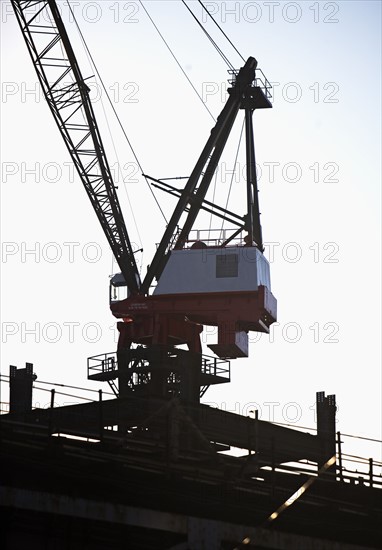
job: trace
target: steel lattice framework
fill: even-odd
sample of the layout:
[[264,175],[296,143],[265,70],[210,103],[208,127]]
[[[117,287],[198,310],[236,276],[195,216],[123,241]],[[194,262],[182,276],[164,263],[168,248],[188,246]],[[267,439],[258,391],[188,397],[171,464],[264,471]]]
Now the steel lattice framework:
[[90,91],[82,75],[56,4],[53,0],[41,1],[33,1],[11,0],[16,15],[46,99],[78,172],[131,293],[137,293],[140,286],[140,279],[131,244],[124,221],[112,176],[89,96]]

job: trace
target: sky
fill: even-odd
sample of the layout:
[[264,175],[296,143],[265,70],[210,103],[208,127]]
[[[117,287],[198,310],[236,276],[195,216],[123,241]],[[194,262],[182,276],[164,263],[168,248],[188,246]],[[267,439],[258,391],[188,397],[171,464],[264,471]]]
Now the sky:
[[[314,428],[315,392],[337,395],[337,429],[342,432],[381,440],[380,298],[381,66],[381,3],[376,1],[302,2],[211,2],[204,3],[243,57],[253,56],[273,86],[273,108],[254,113],[255,141],[265,253],[271,265],[272,291],[278,302],[278,321],[268,336],[251,334],[249,358],[231,361],[231,383],[208,389],[202,401],[244,415],[257,408],[261,419]],[[1,170],[1,229],[2,251],[1,323],[2,339],[1,373],[7,375],[10,363],[19,367],[31,361],[40,380],[99,389],[86,379],[86,357],[116,350],[117,335],[108,304],[108,277],[116,270],[110,251],[44,99],[9,1],[1,2]],[[71,2],[76,18],[124,128],[145,173],[160,179],[189,175],[226,100],[227,66],[180,1],[107,1]],[[133,245],[145,251],[135,255],[143,276],[166,224],[137,166],[97,78],[90,80],[95,111],[115,178],[125,219]],[[226,205],[242,121],[239,115],[208,197]],[[236,69],[243,65],[242,59],[197,3],[191,0],[189,5]],[[245,148],[240,147],[228,209],[244,214]],[[66,2],[58,2],[84,76],[94,75]],[[353,451],[380,459],[380,446],[348,439],[343,452]],[[174,198],[157,190],[156,196],[167,219],[175,206]],[[144,5],[200,97],[195,93],[144,10]],[[206,345],[216,339],[216,330],[206,326],[203,337],[204,352],[213,355]],[[35,405],[45,406],[49,399],[46,392],[34,392]],[[196,228],[210,228],[210,218],[199,219]],[[2,384],[2,401],[7,401],[6,384]],[[214,219],[211,227],[220,229],[221,221]],[[74,401],[62,395],[61,405]]]

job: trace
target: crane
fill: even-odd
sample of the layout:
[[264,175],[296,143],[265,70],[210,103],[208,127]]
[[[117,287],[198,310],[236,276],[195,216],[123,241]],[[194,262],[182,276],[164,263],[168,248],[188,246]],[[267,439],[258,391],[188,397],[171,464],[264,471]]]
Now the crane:
[[[256,109],[270,108],[270,84],[258,67],[256,59],[250,56],[241,69],[232,71],[227,100],[183,189],[177,189],[163,181],[152,178],[153,184],[177,197],[178,201],[145,276],[141,279],[89,94],[88,79],[83,77],[55,0],[11,0],[12,5],[46,100],[120,269],[110,282],[110,308],[118,323],[119,337],[117,353],[90,358],[88,378],[108,381],[117,394],[114,380],[118,379],[119,395],[179,396],[186,401],[197,403],[208,385],[229,381],[229,359],[248,356],[248,331],[267,332],[277,316],[277,303],[271,292],[269,264],[263,254],[264,250],[260,217],[253,131],[253,114]],[[246,147],[246,214],[241,216],[206,201],[207,192],[239,111],[244,111]],[[202,239],[201,234],[191,235],[200,210],[205,210],[232,223],[236,228],[231,234],[217,240]],[[215,357],[203,357],[200,335],[204,325],[217,326],[218,332],[217,343],[210,345]]]

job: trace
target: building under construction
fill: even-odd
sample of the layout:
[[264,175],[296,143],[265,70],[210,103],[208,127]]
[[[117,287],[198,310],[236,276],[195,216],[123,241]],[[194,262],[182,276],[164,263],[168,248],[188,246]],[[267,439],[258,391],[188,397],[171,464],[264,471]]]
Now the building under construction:
[[[89,95],[87,80],[83,77],[55,0],[10,0],[49,107],[120,270],[110,281],[110,308],[118,322],[119,339],[117,351],[88,359],[88,379],[107,382],[113,394],[111,399],[101,390],[95,401],[56,408],[54,388],[49,409],[32,408],[32,391],[36,377],[32,363],[23,368],[9,368],[10,411],[0,416],[2,548],[57,549],[138,549],[208,550],[249,548],[283,550],[355,550],[380,547],[382,532],[381,478],[373,469],[380,465],[370,460],[367,476],[353,476],[342,465],[341,434],[336,433],[336,396],[318,392],[316,398],[317,431],[311,433],[260,420],[255,412],[249,418],[201,404],[200,400],[209,386],[230,382],[230,360],[248,356],[250,331],[266,333],[277,318],[277,302],[271,291],[269,262],[265,259],[260,215],[252,120],[255,110],[271,108],[271,86],[253,57],[249,57],[240,70],[231,69],[228,98],[183,189],[146,175],[157,187],[179,199],[145,276],[141,279]],[[240,215],[207,200],[207,193],[236,118],[244,114],[246,157],[246,213]],[[193,227],[202,210],[228,223],[231,227],[213,238]],[[204,325],[217,327],[217,341],[209,346],[214,356],[204,356],[200,336]]]
[[[336,451],[335,415],[335,397],[317,393],[317,434],[313,435],[260,420],[173,398],[129,396],[125,398],[101,399],[85,404],[54,408],[54,389],[50,408],[31,410],[32,385],[34,380],[32,364],[23,369],[12,368],[10,373],[11,413],[1,416],[1,484],[2,548],[60,549],[99,548],[213,550],[243,548],[286,550],[292,549],[355,550],[380,547],[382,518],[381,478],[373,474],[371,462],[369,476],[356,476],[342,467],[341,454]],[[224,453],[232,447],[243,449],[240,457]]]

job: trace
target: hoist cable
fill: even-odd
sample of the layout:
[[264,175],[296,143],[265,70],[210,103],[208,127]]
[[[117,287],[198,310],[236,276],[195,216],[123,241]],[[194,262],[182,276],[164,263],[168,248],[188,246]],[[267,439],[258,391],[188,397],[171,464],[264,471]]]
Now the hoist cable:
[[[68,0],[68,5],[83,43],[89,57],[92,63],[103,88],[121,129],[127,142],[141,172],[142,175],[144,172],[137,156],[124,128],[116,110],[112,102],[109,94],[104,83],[85,40],[81,30],[76,19],[73,11]],[[168,222],[160,205],[153,191],[151,186],[146,178],[145,179],[146,183],[166,223]],[[132,214],[135,222],[134,214],[132,210]]]
[[[245,120],[244,118],[243,122],[239,139],[239,141],[237,149],[233,168],[231,178],[230,185],[226,202],[225,208],[227,211],[228,205],[233,183],[233,179],[235,174],[238,156],[239,154],[242,139],[244,128]],[[223,220],[221,228],[220,238],[222,238],[223,231],[224,227],[224,220]]]
[[[103,100],[101,95],[101,103],[110,138],[112,143],[115,156],[117,160],[120,175],[123,182],[123,177],[120,163],[115,144],[106,113]],[[140,243],[140,246],[143,246],[142,241],[132,207],[128,193],[125,184],[124,186],[125,190],[134,223]],[[97,70],[92,60],[91,55],[86,45],[83,35],[82,34],[76,21],[77,27],[79,32],[88,57],[89,64],[94,66],[95,70]],[[65,55],[62,43],[60,42],[61,53],[64,59]],[[111,272],[113,272],[113,265],[115,258],[112,253],[112,267]],[[73,83],[74,81],[74,76],[71,76]],[[70,9],[72,7],[68,4]],[[101,82],[103,80],[100,78]]]
[[202,103],[204,107],[208,112],[212,119],[216,122],[216,120],[214,116],[208,108],[206,104],[203,100],[199,93],[186,73],[179,62],[169,45],[163,36],[142,2],[142,0],[139,0],[140,4],[159,35],[174,59],[180,69],[194,91]]
[[230,70],[234,70],[234,66],[232,65],[228,59],[208,32],[189,7],[185,1],[186,0],[182,0],[182,2],[190,13],[199,26],[213,45],[230,69]]
[[246,62],[244,58],[235,46],[221,27],[217,22],[212,15],[204,5],[202,1],[198,0],[199,4],[201,5],[203,9],[208,15],[219,29],[230,44],[238,54],[244,62]]
[[[215,173],[214,183],[213,190],[212,201],[211,201],[214,205],[215,201],[216,190],[217,184],[217,180],[218,170],[216,170]],[[212,220],[214,212],[214,206],[212,206],[212,210],[211,210],[209,226],[208,235],[208,240],[210,240],[210,236],[212,225]]]

